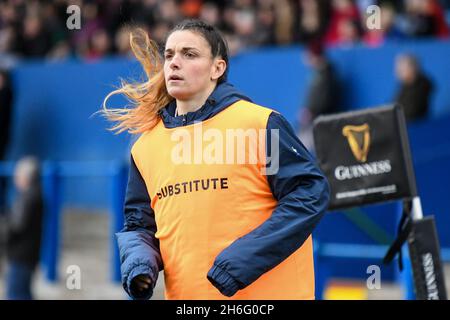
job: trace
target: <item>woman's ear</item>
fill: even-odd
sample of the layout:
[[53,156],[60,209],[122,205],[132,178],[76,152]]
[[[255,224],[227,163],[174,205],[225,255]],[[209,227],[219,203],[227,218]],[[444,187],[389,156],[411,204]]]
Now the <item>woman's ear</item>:
[[227,67],[225,60],[221,59],[215,59],[211,76],[211,80],[216,80],[218,79],[224,74]]

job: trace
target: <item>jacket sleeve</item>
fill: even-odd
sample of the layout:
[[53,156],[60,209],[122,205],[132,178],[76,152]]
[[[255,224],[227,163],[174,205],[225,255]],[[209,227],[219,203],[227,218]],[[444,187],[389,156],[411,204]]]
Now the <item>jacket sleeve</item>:
[[[159,246],[159,240],[154,236],[157,229],[153,210],[150,205],[150,198],[147,191],[145,183],[131,155],[131,160],[129,176],[124,205],[124,212],[125,220],[124,227],[120,232],[116,233],[120,255],[121,265],[122,283],[125,290],[133,299],[148,299],[152,296],[159,272],[163,267]],[[152,284],[148,290],[140,294],[134,291],[130,284],[133,278],[141,274],[147,275],[152,279]]]
[[13,243],[19,238],[30,233],[30,230],[34,229],[35,218],[42,212],[43,203],[42,202],[40,190],[33,186],[32,185],[31,189],[26,191],[19,195],[19,200],[15,203],[9,216],[6,232],[6,239],[9,243]]
[[[266,176],[274,197],[278,202],[270,218],[254,230],[235,241],[217,256],[214,263],[207,276],[211,283],[225,296],[233,296],[237,291],[246,287],[255,281],[263,274],[276,266],[299,248],[310,235],[327,209],[329,198],[329,186],[327,180],[316,165],[313,158],[297,137],[289,124],[280,114],[273,112],[269,118],[267,126],[266,145],[267,155],[273,159],[279,159],[278,172]],[[273,155],[270,142],[272,134],[277,134],[279,138],[279,145],[278,152],[274,149]],[[279,129],[274,131],[270,129]]]
[[29,191],[20,195],[19,201],[14,205],[10,216],[9,223],[9,230],[11,234],[15,233],[19,234],[25,232],[30,223],[32,215],[34,214],[33,209],[37,204],[37,199],[34,199]]

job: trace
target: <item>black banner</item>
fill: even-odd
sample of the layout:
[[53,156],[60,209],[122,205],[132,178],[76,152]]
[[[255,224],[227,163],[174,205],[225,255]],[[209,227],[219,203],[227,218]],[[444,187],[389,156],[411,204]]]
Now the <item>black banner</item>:
[[40,301],[0,301],[2,312],[10,314],[28,316],[30,313],[43,316],[47,319],[67,319],[70,312],[70,317],[75,319],[84,318],[89,315],[95,318],[102,318],[115,317],[120,319],[129,317],[132,312],[133,317],[175,319],[221,319],[225,320],[244,319],[270,320],[275,319],[300,319],[302,314],[306,316],[312,314],[316,317],[335,317],[340,314],[345,315],[345,319],[361,319],[361,310],[368,310],[380,317],[384,316],[387,310],[395,309],[401,311],[403,317],[416,316],[421,311],[428,311],[427,307],[432,308],[433,312],[440,314],[438,309],[442,309],[442,315],[448,310],[450,303],[446,301],[435,301],[431,303],[422,301],[401,301],[397,300],[385,301],[376,300],[370,301],[296,301],[292,300],[260,301],[251,300],[243,301],[157,301],[61,301],[44,300]]
[[440,254],[440,248],[434,218],[433,216],[428,216],[422,219],[414,221],[412,225],[412,229],[408,239],[408,243],[411,262],[415,286],[416,299],[421,300],[447,300],[445,281]]
[[401,107],[395,105],[387,106],[318,117],[315,122],[313,132],[317,158],[321,168],[329,180],[331,191],[330,209],[344,208],[405,198],[411,198],[417,194],[404,115]]

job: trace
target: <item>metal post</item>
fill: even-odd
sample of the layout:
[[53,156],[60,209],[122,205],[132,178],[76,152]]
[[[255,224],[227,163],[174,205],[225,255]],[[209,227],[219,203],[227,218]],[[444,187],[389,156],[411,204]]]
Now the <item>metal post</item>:
[[[407,247],[404,244],[401,249],[402,250],[402,254],[403,270],[396,269],[396,278],[403,290],[405,300],[415,300],[414,282],[412,272],[411,262],[409,254]],[[397,201],[396,214],[398,218],[398,222],[400,223],[404,208],[403,205],[403,201]]]
[[58,279],[58,265],[60,241],[60,210],[61,206],[59,178],[57,165],[51,162],[46,162],[43,166],[43,187],[45,204],[44,227],[42,253],[42,262],[46,269],[45,275],[47,280],[51,282],[56,282]]
[[418,220],[423,219],[423,214],[420,197],[416,196],[415,196],[412,201],[412,216],[413,220]]

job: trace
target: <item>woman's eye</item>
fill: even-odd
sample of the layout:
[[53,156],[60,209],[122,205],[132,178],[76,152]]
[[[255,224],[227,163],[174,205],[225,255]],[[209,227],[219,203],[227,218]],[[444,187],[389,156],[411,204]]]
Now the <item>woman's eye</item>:
[[185,55],[185,56],[190,58],[195,57],[195,54],[190,52],[186,52]]
[[166,60],[171,58],[173,56],[170,54],[166,54],[165,57]]

